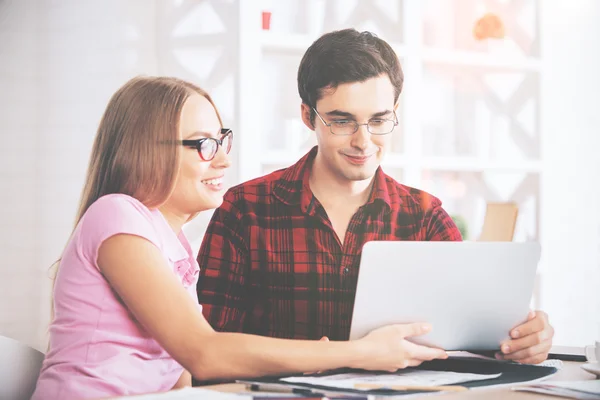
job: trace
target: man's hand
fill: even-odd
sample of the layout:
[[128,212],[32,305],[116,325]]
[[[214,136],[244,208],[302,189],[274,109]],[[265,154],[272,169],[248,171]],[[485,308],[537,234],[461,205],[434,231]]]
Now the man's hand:
[[552,339],[554,335],[554,329],[549,323],[547,314],[542,311],[530,311],[526,322],[512,329],[510,333],[511,339],[506,341],[501,344],[501,352],[496,354],[496,358],[502,360],[509,360],[527,364],[537,364],[547,359],[550,350],[552,345]]

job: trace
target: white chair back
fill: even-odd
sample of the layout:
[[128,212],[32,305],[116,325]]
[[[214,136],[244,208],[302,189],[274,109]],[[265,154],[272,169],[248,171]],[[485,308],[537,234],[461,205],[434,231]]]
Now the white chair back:
[[37,350],[10,338],[0,336],[0,399],[23,400],[29,400],[33,393],[41,368],[44,357],[44,354]]

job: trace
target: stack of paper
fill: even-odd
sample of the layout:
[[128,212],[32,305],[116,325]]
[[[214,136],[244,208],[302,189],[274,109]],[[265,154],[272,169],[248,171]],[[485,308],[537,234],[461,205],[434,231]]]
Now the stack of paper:
[[588,380],[586,381],[561,381],[541,383],[513,388],[513,390],[522,391],[527,391],[551,395],[583,400],[600,399],[600,380]]
[[406,370],[391,374],[350,373],[331,375],[320,377],[296,377],[282,378],[281,381],[287,382],[292,384],[297,383],[316,385],[333,389],[356,389],[365,384],[375,384],[384,388],[392,388],[396,386],[403,386],[408,387],[412,386],[425,387],[429,387],[454,384],[478,380],[484,380],[493,379],[498,377],[502,374],[483,374],[463,373],[444,371],[412,370]]

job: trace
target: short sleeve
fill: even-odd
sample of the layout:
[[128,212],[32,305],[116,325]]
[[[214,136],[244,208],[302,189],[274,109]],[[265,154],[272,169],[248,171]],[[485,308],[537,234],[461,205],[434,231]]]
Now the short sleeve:
[[129,196],[120,194],[110,194],[102,197],[92,204],[85,213],[78,228],[80,250],[90,263],[98,268],[97,262],[98,250],[104,241],[117,234],[127,234],[141,237],[149,241],[160,249],[160,241],[158,233],[153,223],[153,219],[150,210],[137,200]]
[[427,212],[425,216],[425,222],[424,226],[426,227],[425,240],[430,241],[462,241],[462,236],[453,219],[449,215],[441,206],[441,201],[437,206]]

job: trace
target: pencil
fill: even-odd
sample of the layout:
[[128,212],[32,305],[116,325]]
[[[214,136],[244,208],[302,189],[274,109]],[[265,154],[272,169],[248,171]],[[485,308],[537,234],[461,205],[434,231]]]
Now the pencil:
[[426,391],[444,391],[457,392],[468,391],[468,388],[461,386],[427,386],[405,385],[390,385],[380,384],[362,383],[358,383],[354,385],[354,389],[368,389],[372,390],[381,389],[385,389],[401,391],[413,390]]

